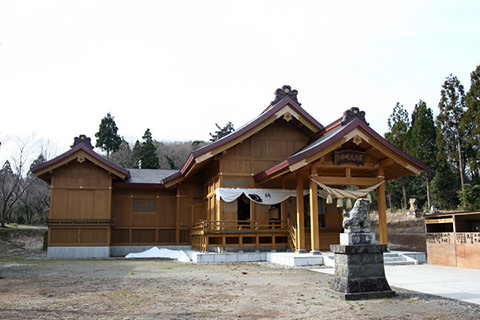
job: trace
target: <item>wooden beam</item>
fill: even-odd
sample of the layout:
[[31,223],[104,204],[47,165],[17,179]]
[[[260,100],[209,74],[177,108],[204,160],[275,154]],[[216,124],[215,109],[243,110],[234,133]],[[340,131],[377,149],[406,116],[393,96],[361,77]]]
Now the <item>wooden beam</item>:
[[346,177],[324,176],[318,176],[317,179],[322,183],[328,185],[368,185],[368,186],[377,184],[382,181],[384,180],[380,178],[368,177]]
[[362,169],[376,169],[375,164],[376,166],[376,163],[371,161],[366,161],[363,166],[359,166],[354,164],[344,164],[336,165],[331,161],[323,161],[322,163],[321,158],[320,160],[312,164],[311,166],[315,168],[341,168]]
[[393,164],[394,163],[392,159],[388,158],[387,158],[380,160],[378,164],[379,167],[383,167],[384,168]]

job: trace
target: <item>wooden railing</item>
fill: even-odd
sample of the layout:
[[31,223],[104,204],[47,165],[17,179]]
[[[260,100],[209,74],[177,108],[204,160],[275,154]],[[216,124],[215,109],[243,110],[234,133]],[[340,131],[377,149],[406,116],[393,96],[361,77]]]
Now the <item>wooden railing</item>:
[[237,220],[202,220],[194,224],[192,228],[192,234],[203,234],[209,232],[215,232],[219,231],[223,232],[240,231],[246,232],[250,231],[269,230],[277,230],[282,229],[280,224],[259,224],[258,221],[252,220],[239,221]]
[[223,251],[229,248],[234,248],[242,251],[246,246],[259,251],[261,247],[270,247],[273,251],[279,246],[285,247],[289,246],[288,239],[288,231],[279,224],[260,224],[254,220],[243,221],[231,220],[203,220],[192,225],[191,234],[190,232],[192,247],[199,250],[207,251],[211,248],[219,248]]
[[289,246],[292,251],[292,252],[296,251],[296,243],[297,245],[296,236],[296,230],[292,223],[291,224],[290,218],[287,218],[287,227],[289,235],[289,239],[288,237],[289,242]]

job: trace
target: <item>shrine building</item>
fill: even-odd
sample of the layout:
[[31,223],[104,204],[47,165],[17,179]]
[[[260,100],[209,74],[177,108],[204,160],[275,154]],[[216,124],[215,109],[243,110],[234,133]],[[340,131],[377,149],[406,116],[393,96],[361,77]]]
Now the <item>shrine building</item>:
[[51,185],[48,225],[48,257],[102,257],[119,256],[157,246],[172,248],[191,248],[203,251],[284,251],[316,253],[329,250],[331,244],[338,244],[342,225],[342,210],[356,199],[377,192],[379,220],[379,243],[387,244],[385,181],[421,173],[425,165],[392,145],[370,127],[362,110],[352,108],[340,114],[337,120],[325,126],[309,114],[297,100],[297,91],[286,86],[276,90],[274,101],[255,118],[235,131],[192,152],[180,170],[142,169],[123,168],[104,158],[94,151],[89,138],[82,136],[76,138],[72,148],[54,159],[32,168],[31,172]]

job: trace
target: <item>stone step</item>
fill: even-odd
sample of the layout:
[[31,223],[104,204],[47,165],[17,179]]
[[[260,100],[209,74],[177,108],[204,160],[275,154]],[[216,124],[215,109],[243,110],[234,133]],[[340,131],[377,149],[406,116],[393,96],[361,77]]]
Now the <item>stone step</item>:
[[400,257],[401,256],[397,257],[384,257],[384,262],[390,261],[388,262],[403,261],[409,261],[404,257]]
[[384,257],[384,264],[387,265],[414,265],[415,263],[415,261],[410,260],[405,257],[398,255],[395,257]]
[[384,253],[384,258],[391,257],[401,257],[403,256],[397,253]]

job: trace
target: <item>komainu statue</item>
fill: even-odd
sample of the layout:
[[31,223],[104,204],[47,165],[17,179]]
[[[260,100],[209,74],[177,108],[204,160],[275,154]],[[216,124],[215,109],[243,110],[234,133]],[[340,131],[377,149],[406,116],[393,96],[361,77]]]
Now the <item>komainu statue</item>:
[[370,221],[367,216],[369,204],[369,200],[361,198],[357,199],[353,207],[350,212],[344,209],[343,214],[343,225],[345,233],[370,233]]

